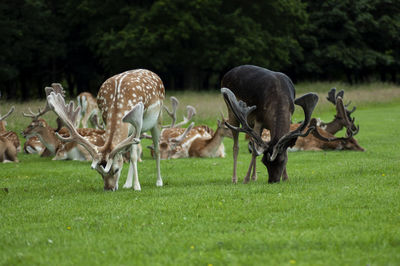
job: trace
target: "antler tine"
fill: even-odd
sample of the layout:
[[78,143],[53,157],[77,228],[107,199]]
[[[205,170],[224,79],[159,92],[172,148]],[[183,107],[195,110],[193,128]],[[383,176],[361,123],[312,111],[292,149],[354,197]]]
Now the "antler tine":
[[11,116],[11,113],[16,109],[14,108],[16,107],[12,106],[6,115],[2,116],[0,116],[0,121],[2,121],[6,119],[10,114]]
[[335,98],[338,99],[336,98],[341,97],[343,99],[344,94],[344,90],[342,90],[337,93]]
[[179,127],[183,125],[188,123],[192,118],[192,117],[196,115],[196,109],[192,106],[189,105],[185,108],[187,108],[187,117],[184,116],[183,121],[182,121],[179,123],[174,125],[173,127]]
[[58,93],[62,95],[64,98],[65,96],[65,91],[60,83],[52,83],[51,86],[53,90],[56,94]]
[[186,128],[184,132],[179,136],[175,138],[173,138],[172,137],[171,142],[174,143],[174,147],[175,146],[179,145],[186,137],[187,135],[193,127],[194,126],[194,122],[193,122],[188,126],[190,127]]
[[224,123],[231,129],[240,132],[244,132],[250,135],[254,140],[258,146],[266,148],[268,146],[254,130],[249,126],[247,122],[247,118],[250,113],[256,109],[256,106],[247,107],[246,103],[240,100],[239,103],[232,91],[227,88],[221,88],[221,92],[223,96],[225,101],[235,116],[242,126],[243,127],[236,127],[226,122]]
[[90,118],[91,123],[92,123],[96,128],[104,130],[104,126],[102,125],[100,125],[99,121],[98,116],[97,114],[93,114]]
[[347,136],[345,137],[338,137],[340,138],[335,137],[331,138],[327,138],[321,135],[318,130],[317,123],[317,121],[314,117],[310,122],[309,126],[311,127],[315,127],[315,129],[312,133],[315,137],[323,141],[329,142],[336,141],[347,140],[354,136],[356,133],[357,135],[358,130],[356,131],[347,130]]
[[328,92],[328,96],[326,97],[328,101],[334,104],[336,104],[336,98],[335,96],[336,92],[336,88],[334,87]]
[[39,108],[39,112],[38,113],[34,113],[29,107],[28,109],[30,113],[31,114],[28,114],[24,112],[23,111],[23,116],[27,117],[31,117],[33,120],[37,120],[38,118],[46,113],[51,110],[49,106],[48,105],[47,103],[44,109],[43,107],[43,109]]
[[172,107],[171,111],[165,106],[163,106],[167,113],[172,119],[172,122],[170,126],[164,126],[167,127],[171,127],[171,128],[175,126],[176,120],[176,116],[177,108],[179,104],[179,102],[177,98],[173,96],[170,97]]
[[[68,114],[68,110],[71,105],[67,106],[63,97],[60,93],[56,94],[55,92],[51,92],[47,99],[48,105],[61,119],[70,132],[70,137],[66,138],[63,137],[57,133],[57,137],[62,141],[66,142],[70,142],[75,141],[80,144],[89,152],[93,159],[93,160],[97,159],[97,153],[98,155],[97,147],[88,141],[78,133],[73,122],[69,118]],[[78,113],[81,107],[77,107],[77,108]]]
[[[346,107],[344,106],[343,99],[339,96],[337,99],[337,109],[342,113],[341,115],[345,121],[345,126],[347,130],[347,135],[351,135],[352,136],[358,133],[358,129],[357,128],[354,124],[355,118],[352,119],[350,116],[351,112],[354,112],[355,108],[355,106],[352,111],[348,111]],[[351,134],[348,133],[351,132]]]

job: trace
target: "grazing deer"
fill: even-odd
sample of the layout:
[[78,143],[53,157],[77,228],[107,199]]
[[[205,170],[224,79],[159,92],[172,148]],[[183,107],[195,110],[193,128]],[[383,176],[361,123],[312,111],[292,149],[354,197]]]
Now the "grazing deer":
[[336,91],[336,88],[332,88],[328,93],[327,100],[336,106],[336,114],[334,118],[331,122],[327,123],[320,121],[319,124],[320,127],[333,135],[334,135],[344,127],[349,129],[354,132],[359,130],[359,126],[355,126],[354,121],[355,123],[355,118],[351,118],[351,114],[357,109],[354,106],[351,111],[347,109],[351,102],[345,105],[344,105],[343,101],[338,102],[337,100],[339,96],[343,100],[344,91],[342,90],[335,95]]
[[77,97],[78,106],[80,107],[80,111],[79,115],[80,117],[78,120],[78,127],[81,121],[83,129],[84,128],[88,128],[88,121],[90,121],[94,127],[98,129],[102,129],[98,120],[99,110],[96,99],[91,93],[87,92],[81,92]]
[[6,123],[6,118],[14,111],[15,107],[13,106],[6,115],[2,116],[0,114],[0,136],[5,138],[8,140],[15,146],[17,153],[20,152],[21,148],[21,146],[20,141],[18,136],[15,132],[11,131],[9,131],[6,129],[7,121]]
[[[252,169],[253,173],[252,179],[256,179],[255,170],[255,161],[257,156],[257,152],[264,154],[262,161],[267,168],[269,176],[268,183],[278,182],[282,179],[287,180],[286,164],[288,159],[287,154],[287,148],[293,146],[299,136],[305,136],[314,128],[310,127],[303,135],[303,131],[310,121],[313,110],[318,100],[318,95],[311,93],[307,94],[299,98],[295,99],[295,89],[293,84],[289,77],[282,73],[271,71],[260,67],[249,65],[243,65],[234,68],[225,74],[221,83],[221,92],[228,107],[229,115],[227,126],[231,128],[234,141],[233,150],[233,155],[234,163],[232,180],[235,184],[237,181],[237,158],[239,149],[238,140],[238,132],[244,132],[250,135],[253,148],[252,157],[248,171],[244,179],[244,183],[249,182]],[[294,104],[300,105],[304,109],[305,118],[298,128],[290,132],[290,125],[291,117],[294,111]],[[260,134],[264,128],[268,129],[271,133],[271,141],[265,142],[261,139]],[[240,123],[243,127],[238,127]]]
[[75,125],[68,118],[64,98],[59,94],[51,93],[47,98],[48,102],[52,109],[62,120],[70,132],[70,138],[65,138],[58,136],[64,141],[76,141],[87,149],[92,158],[92,169],[96,169],[103,176],[104,186],[104,190],[114,190],[118,189],[118,180],[120,176],[123,165],[122,153],[130,149],[130,165],[127,179],[123,188],[131,188],[133,179],[133,188],[136,190],[141,190],[137,170],[137,145],[133,145],[140,142],[139,138],[142,132],[151,130],[152,137],[156,155],[157,179],[156,186],[163,186],[160,169],[160,158],[158,144],[160,132],[160,119],[165,92],[163,84],[160,78],[154,73],[150,71],[142,69],[137,69],[118,74],[106,80],[102,85],[97,96],[97,102],[106,126],[105,139],[105,143],[101,146],[97,146],[91,143],[81,136],[76,129]]

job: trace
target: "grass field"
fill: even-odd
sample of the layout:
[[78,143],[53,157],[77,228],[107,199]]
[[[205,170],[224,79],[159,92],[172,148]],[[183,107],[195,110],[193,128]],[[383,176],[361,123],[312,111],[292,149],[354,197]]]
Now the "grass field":
[[[139,164],[139,176],[142,188],[141,193],[121,188],[129,169],[125,163],[120,182],[120,190],[116,192],[103,192],[102,178],[90,168],[89,162],[57,161],[32,155],[19,154],[20,164],[0,164],[0,265],[7,265],[396,265],[400,264],[400,128],[400,87],[378,84],[377,87],[346,87],[345,98],[358,107],[354,115],[360,126],[360,131],[356,138],[367,152],[299,152],[289,153],[288,171],[290,182],[268,185],[266,168],[259,162],[257,171],[260,180],[246,184],[231,185],[232,163],[232,140],[225,138],[227,157],[222,159],[191,159],[165,160],[160,163],[165,186],[156,188],[155,162],[145,150],[143,162]],[[184,113],[184,106],[192,103],[197,109],[196,123],[206,123],[215,129],[219,108],[226,112],[221,97],[214,93],[192,93],[176,93],[181,102],[180,114]],[[334,109],[323,97],[332,84],[299,84],[298,95],[308,90],[319,92],[321,101],[314,115],[327,120],[333,119]],[[3,115],[12,103],[18,108],[9,121],[9,128],[20,132],[30,121],[19,114],[29,106],[40,106],[43,102],[16,103],[0,102]],[[238,170],[240,180],[246,172],[250,158],[242,136]],[[296,111],[295,119],[302,119],[301,112]],[[48,119],[53,119],[54,114],[48,114]]]

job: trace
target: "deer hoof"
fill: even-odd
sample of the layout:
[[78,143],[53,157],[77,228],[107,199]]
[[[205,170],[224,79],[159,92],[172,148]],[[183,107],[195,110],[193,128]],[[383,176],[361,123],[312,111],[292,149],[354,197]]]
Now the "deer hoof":
[[233,184],[237,184],[237,178],[232,178],[232,182]]
[[134,184],[134,190],[137,191],[141,191],[141,189],[140,184],[136,184],[135,186]]
[[158,187],[162,187],[163,185],[163,181],[161,180],[157,180],[156,185]]
[[243,184],[245,184],[249,183],[250,180],[247,176],[245,179],[244,177]]
[[126,182],[123,186],[123,188],[132,188],[132,184],[127,184]]

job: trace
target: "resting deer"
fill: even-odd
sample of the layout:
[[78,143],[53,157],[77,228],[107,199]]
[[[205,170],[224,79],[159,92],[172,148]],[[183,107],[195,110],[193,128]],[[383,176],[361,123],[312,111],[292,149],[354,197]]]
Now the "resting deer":
[[[298,137],[298,138],[295,144],[292,148],[289,148],[290,151],[307,150],[319,151],[324,150],[343,150],[364,151],[364,149],[359,145],[357,141],[353,136],[358,133],[358,129],[355,131],[351,131],[351,136],[344,138],[337,138],[332,134],[325,130],[321,127],[317,125],[317,121],[314,117],[310,123],[305,129],[304,131],[307,131],[308,127],[311,126],[315,127],[317,131],[312,134],[302,137]],[[269,130],[265,129],[262,132],[262,138],[265,142],[270,141],[270,134]],[[342,100],[339,96],[337,99],[337,109],[340,110],[345,108]],[[346,116],[343,120],[345,125],[351,130],[352,129],[350,121],[349,122]],[[301,124],[299,123],[290,125],[290,130],[294,130]],[[246,134],[246,140],[248,137]]]
[[123,159],[121,154],[130,149],[130,165],[127,178],[124,188],[132,188],[132,178],[134,190],[141,190],[137,170],[137,145],[140,141],[140,133],[150,130],[151,132],[156,155],[157,180],[156,185],[163,186],[160,169],[160,158],[158,144],[160,132],[160,118],[165,92],[163,84],[160,78],[154,73],[150,71],[142,69],[137,69],[118,74],[106,80],[102,85],[97,96],[97,102],[106,126],[105,139],[105,143],[101,146],[97,146],[89,142],[79,134],[74,124],[68,118],[64,98],[59,94],[51,93],[47,98],[48,102],[52,109],[62,120],[70,132],[70,138],[65,138],[57,136],[64,141],[75,141],[84,146],[92,158],[92,169],[96,169],[103,178],[105,190],[114,190],[118,189],[118,180],[120,176],[123,165]]
[[[310,127],[305,133],[302,133],[310,121],[313,110],[318,100],[318,96],[312,92],[299,98],[295,99],[295,89],[293,84],[289,77],[282,73],[271,71],[260,67],[249,65],[242,65],[231,70],[224,75],[221,85],[221,92],[228,107],[229,115],[227,126],[231,128],[234,142],[233,149],[233,155],[234,163],[232,180],[235,184],[237,181],[237,158],[239,149],[238,140],[238,132],[244,132],[250,135],[253,148],[252,157],[248,171],[244,179],[244,183],[247,183],[250,179],[251,170],[255,173],[255,161],[257,156],[257,151],[264,154],[262,161],[267,168],[269,176],[268,183],[280,182],[281,177],[285,180],[287,180],[286,164],[288,159],[287,154],[287,148],[293,146],[299,136],[305,136],[314,128]],[[294,111],[294,104],[300,105],[304,109],[305,119],[295,130],[290,131],[290,125],[291,117]],[[271,133],[271,140],[267,142],[263,141],[260,135],[264,128],[268,129]],[[240,123],[243,127],[238,127]]]
[[7,121],[6,123],[6,118],[12,114],[15,108],[14,106],[13,106],[6,115],[2,116],[0,114],[0,136],[5,138],[9,141],[15,146],[17,153],[20,152],[21,148],[21,146],[20,141],[18,136],[15,132],[11,131],[9,131],[6,129]]
[[163,129],[160,139],[160,151],[162,159],[172,159],[194,157],[225,157],[225,149],[223,144],[223,140],[225,136],[231,137],[231,132],[224,122],[218,121],[218,127],[215,132],[206,125],[196,126],[195,127],[193,122],[188,128],[171,128]]
[[[44,157],[51,156],[51,154],[42,143],[38,137],[37,136],[33,136],[25,140],[23,149],[25,153],[30,154],[40,154],[41,157]],[[46,150],[48,152],[43,152]]]
[[84,128],[88,128],[88,121],[90,121],[95,128],[99,129],[103,129],[100,125],[98,118],[99,113],[99,109],[98,107],[96,98],[90,93],[88,92],[81,92],[77,97],[78,106],[80,107],[80,112],[78,121],[79,125],[81,121],[83,129]]
[[[48,124],[44,119],[40,118],[36,116],[36,117],[21,134],[30,141],[35,137],[37,137],[46,149],[42,149],[40,155],[43,156],[49,155],[50,156],[55,156],[52,160],[90,160],[91,158],[86,149],[74,142],[68,143],[64,143],[58,139],[56,133],[68,138],[69,134],[65,127],[57,132],[51,127]],[[104,131],[90,128],[80,128],[77,132],[90,142],[99,145],[104,144]],[[25,116],[29,116],[26,113]]]
[[[90,156],[84,148],[76,143],[62,143],[57,137],[56,133],[60,134],[65,137],[69,136],[68,130],[62,127],[62,121],[57,118],[57,129],[53,129],[44,119],[39,117],[51,110],[47,102],[45,108],[41,109],[36,114],[29,109],[30,113],[23,113],[24,117],[29,117],[33,120],[21,134],[27,139],[25,149],[31,152],[38,151],[41,156],[55,156],[52,160],[91,160]],[[90,128],[83,128],[78,129],[79,133],[89,141],[100,145],[104,143],[104,131]],[[74,112],[74,105],[71,101],[71,103],[66,110],[68,118],[75,124],[77,124],[79,112]],[[61,85],[53,82],[52,87],[45,87],[46,95],[50,95],[51,92],[64,95],[64,91]],[[37,139],[41,142],[45,148],[41,148],[37,143]]]
[[20,144],[19,139],[15,132],[9,131],[7,131],[5,127],[6,123],[5,119],[13,112],[15,108],[13,106],[6,115],[2,116],[0,116],[0,162],[18,162],[17,155],[20,149]]

